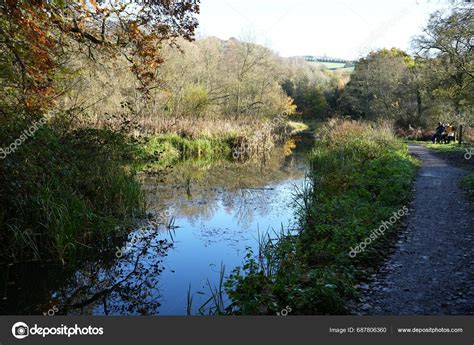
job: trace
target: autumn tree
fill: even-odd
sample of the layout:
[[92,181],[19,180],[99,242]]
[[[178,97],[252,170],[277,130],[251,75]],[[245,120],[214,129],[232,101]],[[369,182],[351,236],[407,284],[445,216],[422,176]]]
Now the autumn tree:
[[474,83],[474,53],[473,48],[474,26],[474,14],[471,7],[458,7],[448,14],[438,11],[433,14],[423,34],[414,40],[414,46],[419,59],[425,66],[425,87],[434,102],[438,99],[451,104],[454,111],[460,122],[472,122]]
[[191,41],[197,25],[195,14],[199,12],[199,0],[110,1],[90,0],[5,0],[0,3],[0,50],[2,69],[2,90],[8,96],[1,106],[16,107],[20,106],[30,111],[42,109],[50,105],[61,92],[55,88],[54,82],[58,72],[72,54],[83,54],[97,62],[99,53],[103,59],[112,59],[122,55],[130,63],[130,67],[140,82],[140,90],[146,93],[150,88],[155,76],[156,67],[163,62],[160,52],[163,43],[174,44],[179,36]]
[[283,65],[279,58],[267,48],[255,44],[232,39],[226,41],[212,37],[192,42],[180,42],[182,52],[172,48],[165,49],[166,62],[158,73],[162,88],[154,90],[152,100],[156,100],[156,106],[153,110],[154,116],[193,117],[204,117],[211,120],[220,117],[270,117],[286,111],[290,113],[293,111],[292,100],[288,98],[281,86],[283,75]]
[[366,57],[359,60],[350,81],[347,85],[341,98],[341,102],[345,112],[355,117],[360,117],[370,119],[389,119],[397,121],[401,125],[406,126],[410,124],[418,126],[419,118],[415,82],[415,62],[408,54],[396,48],[379,50],[371,53]]

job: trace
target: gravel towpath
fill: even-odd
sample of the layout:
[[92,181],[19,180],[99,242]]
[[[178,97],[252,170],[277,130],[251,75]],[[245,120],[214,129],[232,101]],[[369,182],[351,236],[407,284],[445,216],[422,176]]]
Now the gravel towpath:
[[413,144],[409,146],[410,152],[421,160],[421,167],[414,185],[414,198],[406,220],[407,226],[398,240],[395,250],[382,266],[379,272],[373,275],[367,283],[360,285],[361,294],[360,303],[354,304],[353,313],[365,315],[474,315],[474,218],[468,201],[459,186],[459,180],[469,172],[450,165],[425,147]]

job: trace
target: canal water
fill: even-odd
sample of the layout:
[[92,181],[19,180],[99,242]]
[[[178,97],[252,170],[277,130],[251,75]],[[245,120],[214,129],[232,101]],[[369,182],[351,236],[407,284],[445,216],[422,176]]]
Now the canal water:
[[[212,289],[218,289],[222,276],[227,277],[235,267],[241,266],[248,249],[258,250],[258,237],[268,232],[297,228],[296,218],[298,190],[302,188],[308,167],[306,155],[312,144],[307,137],[291,139],[281,147],[275,148],[268,156],[244,162],[234,162],[227,160],[207,161],[185,161],[176,165],[164,175],[141,177],[146,194],[149,217],[128,234],[127,241],[115,249],[114,255],[104,253],[104,257],[87,262],[72,274],[55,266],[33,269],[27,266],[10,273],[4,288],[3,313],[18,314],[123,315],[174,315],[199,314],[199,308],[210,298]],[[7,301],[17,301],[19,305],[13,306]],[[22,295],[22,291],[28,291],[28,295]],[[207,313],[204,307],[201,312]]]

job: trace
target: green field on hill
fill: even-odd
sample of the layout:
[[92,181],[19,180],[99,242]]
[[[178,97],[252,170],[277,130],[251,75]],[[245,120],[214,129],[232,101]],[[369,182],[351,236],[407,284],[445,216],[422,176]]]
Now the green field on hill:
[[326,69],[341,69],[346,70],[350,72],[354,71],[354,67],[347,67],[349,68],[343,67],[347,64],[345,63],[333,62],[329,62],[311,61],[307,61],[308,63],[316,65],[322,66]]

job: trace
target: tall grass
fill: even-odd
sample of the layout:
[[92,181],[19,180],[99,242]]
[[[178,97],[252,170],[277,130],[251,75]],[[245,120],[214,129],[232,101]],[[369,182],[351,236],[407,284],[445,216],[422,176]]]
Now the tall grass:
[[201,137],[202,138],[190,139],[181,137],[175,134],[168,134],[151,137],[144,146],[145,152],[160,151],[168,156],[163,157],[165,160],[180,159],[208,157],[228,155],[230,151],[229,143],[225,137],[221,138]]
[[114,232],[115,226],[124,222],[135,214],[142,213],[144,209],[144,199],[140,185],[125,168],[127,151],[123,138],[116,134],[100,130],[79,130],[63,135],[50,127],[46,126],[40,130],[16,152],[1,163],[0,169],[5,177],[4,183],[0,186],[1,204],[3,212],[1,220],[0,243],[2,261],[17,262],[31,260],[74,261],[84,252],[97,252],[100,242],[105,240]]
[[[198,309],[198,315],[215,315],[213,316],[226,314],[225,297],[225,291],[224,287],[225,277],[225,265],[221,264],[219,275],[219,281],[218,286],[213,286],[207,278],[206,285],[209,292],[197,292],[201,295],[207,295],[208,298],[203,302],[201,304]],[[189,285],[187,296],[187,315],[193,315],[193,304],[194,298],[191,290],[191,286]]]
[[140,137],[135,139],[134,154],[137,169],[145,171],[149,168],[172,165],[180,161],[191,159],[212,160],[223,158],[232,158],[242,161],[268,154],[273,147],[287,138],[294,132],[294,128],[284,122],[276,125],[268,122],[257,121],[251,125],[246,124],[247,128],[241,128],[237,131],[226,131],[209,133],[198,129],[193,129],[194,133],[187,136],[180,135],[174,132]]

